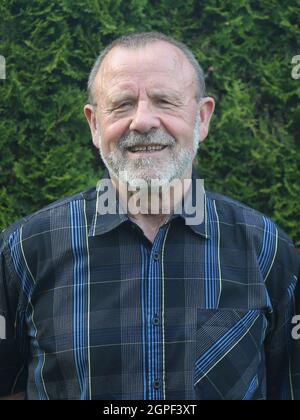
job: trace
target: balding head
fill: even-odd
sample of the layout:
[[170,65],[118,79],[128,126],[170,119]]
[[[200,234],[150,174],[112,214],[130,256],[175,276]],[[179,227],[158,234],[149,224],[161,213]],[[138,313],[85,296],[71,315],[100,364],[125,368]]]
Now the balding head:
[[157,32],[145,32],[141,33],[130,34],[119,38],[115,40],[104,49],[98,57],[90,73],[88,84],[88,100],[90,104],[96,104],[94,86],[96,78],[104,60],[113,49],[117,47],[128,49],[139,49],[145,47],[150,44],[160,42],[164,42],[169,44],[178,49],[181,55],[183,55],[192,67],[194,71],[195,89],[195,95],[198,101],[205,96],[205,83],[204,74],[202,69],[191,50],[184,44],[178,41],[173,38]]

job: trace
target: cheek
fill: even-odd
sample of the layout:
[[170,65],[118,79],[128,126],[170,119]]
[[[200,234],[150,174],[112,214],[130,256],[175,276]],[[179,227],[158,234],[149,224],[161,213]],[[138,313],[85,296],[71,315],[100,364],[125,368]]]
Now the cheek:
[[127,132],[129,125],[128,121],[123,120],[119,120],[119,121],[111,123],[100,123],[101,129],[102,148],[107,151],[111,151],[115,150],[116,146],[119,142],[121,137]]
[[164,126],[167,131],[171,136],[175,138],[176,142],[181,145],[187,145],[193,142],[193,123],[189,124],[184,121],[184,122],[177,119],[173,119],[173,120],[164,121]]

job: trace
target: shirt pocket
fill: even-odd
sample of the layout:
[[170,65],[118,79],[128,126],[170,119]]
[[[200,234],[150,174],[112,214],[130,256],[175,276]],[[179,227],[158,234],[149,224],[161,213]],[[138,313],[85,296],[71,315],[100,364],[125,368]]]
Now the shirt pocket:
[[197,309],[196,356],[194,367],[194,387],[197,399],[206,400],[224,400],[265,399],[265,364],[263,347],[267,325],[267,320],[261,310],[219,309],[211,310]]

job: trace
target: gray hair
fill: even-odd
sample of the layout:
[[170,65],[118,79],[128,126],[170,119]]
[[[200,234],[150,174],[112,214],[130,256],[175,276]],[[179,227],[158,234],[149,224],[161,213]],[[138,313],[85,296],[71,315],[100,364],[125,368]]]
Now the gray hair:
[[196,99],[199,100],[205,96],[205,79],[203,70],[191,50],[183,43],[178,41],[171,37],[158,32],[142,32],[138,33],[134,33],[122,36],[111,42],[100,54],[96,60],[89,76],[88,83],[88,100],[90,104],[95,105],[94,90],[94,82],[103,60],[112,49],[117,46],[127,48],[136,49],[158,41],[163,41],[172,45],[180,49],[193,67],[195,71],[197,79],[197,88]]

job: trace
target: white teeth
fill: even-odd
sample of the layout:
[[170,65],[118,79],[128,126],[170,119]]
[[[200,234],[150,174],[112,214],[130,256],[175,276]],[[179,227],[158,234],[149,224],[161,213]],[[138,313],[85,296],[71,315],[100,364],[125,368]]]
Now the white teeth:
[[161,150],[166,146],[162,145],[157,145],[153,146],[147,146],[141,147],[143,146],[132,147],[130,150],[133,152],[144,152],[157,151]]

